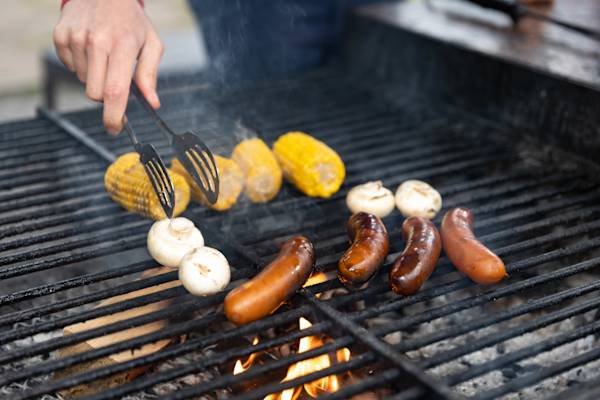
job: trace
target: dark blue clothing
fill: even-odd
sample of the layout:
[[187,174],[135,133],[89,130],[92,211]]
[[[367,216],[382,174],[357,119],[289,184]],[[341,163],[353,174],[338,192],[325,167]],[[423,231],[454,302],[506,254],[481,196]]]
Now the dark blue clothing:
[[224,83],[285,77],[297,72],[322,65],[335,53],[343,28],[344,13],[350,7],[358,5],[377,2],[382,0],[189,0],[202,29],[211,63],[211,71],[216,79],[220,80]]

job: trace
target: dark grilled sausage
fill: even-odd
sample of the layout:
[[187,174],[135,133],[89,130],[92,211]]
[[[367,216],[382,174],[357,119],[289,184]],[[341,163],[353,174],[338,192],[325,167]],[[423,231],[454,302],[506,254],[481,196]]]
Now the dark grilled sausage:
[[404,221],[402,228],[403,236],[406,246],[403,252],[396,260],[389,274],[389,281],[391,288],[395,293],[406,296],[416,293],[433,272],[437,264],[440,254],[442,245],[440,235],[434,224],[428,219],[421,217],[410,217]]
[[343,284],[352,287],[359,286],[371,278],[384,261],[389,251],[389,243],[387,231],[382,221],[377,217],[371,214],[360,212],[351,216],[347,224],[347,232],[352,241],[350,248],[344,253],[339,262],[338,267],[338,277]]
[[443,219],[441,227],[441,234],[443,243],[443,247],[449,259],[455,266],[458,269],[474,281],[481,284],[493,284],[498,282],[507,276],[505,266],[502,260],[490,250],[477,240],[473,232],[473,219],[472,212],[466,208],[454,208],[446,213]]
[[224,300],[224,311],[227,318],[232,322],[238,325],[246,324],[264,317],[272,313],[284,302],[293,296],[298,289],[306,282],[314,268],[315,262],[315,252],[312,244],[306,237],[297,236],[284,243],[276,259],[271,262],[258,274],[252,279],[231,291]]

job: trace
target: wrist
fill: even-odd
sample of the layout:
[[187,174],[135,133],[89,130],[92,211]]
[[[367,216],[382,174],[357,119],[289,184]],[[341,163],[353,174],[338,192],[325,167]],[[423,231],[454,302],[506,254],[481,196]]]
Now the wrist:
[[[61,0],[61,4],[60,7],[62,11],[63,7],[71,0]],[[139,4],[143,7],[144,7],[144,0],[138,0]]]

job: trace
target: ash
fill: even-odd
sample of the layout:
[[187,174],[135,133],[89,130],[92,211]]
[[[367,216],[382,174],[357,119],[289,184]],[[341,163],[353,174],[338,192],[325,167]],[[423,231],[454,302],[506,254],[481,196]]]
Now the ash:
[[[159,399],[168,394],[189,386],[209,381],[219,374],[218,370],[214,368],[184,376],[164,383],[158,384],[148,390],[124,397],[123,399],[133,400]],[[139,377],[142,379],[146,376],[161,373],[193,364],[213,354],[213,346],[204,348],[200,351],[191,352],[177,358],[167,360],[159,364],[154,369]],[[0,353],[29,347],[56,338],[62,337],[62,329],[32,336],[0,346]],[[52,375],[42,375],[22,382],[0,387],[0,398],[10,398],[21,393],[25,390],[38,386],[53,379]],[[0,375],[13,371],[22,370],[44,362],[58,358],[58,351],[46,355],[26,358],[16,362],[0,365]],[[45,318],[35,318],[24,323],[16,323],[13,328],[30,326],[49,321],[65,315],[75,314],[83,309],[83,308],[71,309],[68,313],[61,313]],[[203,396],[197,396],[196,399],[217,399],[224,398],[231,394],[226,390],[218,390]],[[41,396],[39,400],[62,400],[67,399],[59,394]],[[209,333],[200,331],[188,334],[188,339],[205,336]],[[214,309],[205,309],[202,314],[214,312]]]
[[[592,334],[533,356],[505,364],[496,370],[461,383],[452,387],[456,392],[465,396],[473,396],[509,384],[513,381],[534,372],[540,372],[561,362],[592,350],[598,346],[598,338]],[[556,336],[571,332],[583,326],[597,321],[600,315],[599,309],[572,317],[486,348],[482,349],[429,369],[428,373],[441,379],[468,371],[472,367],[491,362],[502,356],[536,345]],[[424,337],[484,316],[526,303],[527,299],[519,296],[499,299],[490,305],[471,309],[422,324],[411,330],[390,333],[383,338],[391,345],[397,345],[404,340]],[[574,368],[517,391],[511,391],[499,398],[505,400],[525,400],[547,398],[570,387],[600,377],[600,359]],[[517,326],[529,320],[538,318],[556,309],[528,314],[456,337],[438,342],[407,353],[410,358],[416,360],[423,360],[452,349],[466,345],[480,338],[494,335]],[[467,290],[460,293],[441,296],[427,303],[409,307],[412,314],[431,308],[436,308],[478,293],[474,290]],[[539,289],[540,293],[551,290],[580,286],[582,282],[591,282],[598,277],[587,274],[581,274],[563,281],[552,288],[545,286]],[[386,315],[366,322],[369,327],[384,325],[398,316]],[[592,294],[575,300],[579,302],[596,294]]]
[[[215,368],[188,375],[156,385],[149,390],[124,397],[125,400],[136,400],[159,399],[168,394],[188,386],[200,384],[206,382],[219,375],[219,371]],[[199,351],[188,353],[183,356],[160,363],[154,370],[143,376],[158,374],[193,364],[213,354],[213,347],[208,347]],[[52,380],[52,376],[42,376],[29,379],[22,383],[12,384],[8,386],[0,387],[0,398],[11,398],[11,395],[16,395],[30,388],[35,387],[45,382]],[[62,336],[60,331],[37,335],[0,347],[0,352],[8,351],[23,348]],[[10,364],[0,366],[0,375],[12,371],[21,370],[52,359],[58,358],[57,352],[52,352],[49,357],[38,356]],[[208,395],[195,397],[199,399],[206,399],[225,398],[230,393],[224,389]],[[45,395],[39,400],[62,400],[66,398],[58,394],[53,395]],[[199,332],[188,335],[190,339],[203,335]],[[38,319],[32,322],[42,322]]]

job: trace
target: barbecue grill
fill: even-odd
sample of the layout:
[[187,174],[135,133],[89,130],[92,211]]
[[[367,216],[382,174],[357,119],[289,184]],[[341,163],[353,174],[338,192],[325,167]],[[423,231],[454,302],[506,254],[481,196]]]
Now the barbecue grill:
[[[0,393],[8,399],[56,398],[61,391],[152,364],[152,368],[136,379],[87,395],[88,399],[136,398],[143,399],[231,398],[256,399],[332,375],[344,377],[339,391],[321,394],[320,399],[378,398],[408,399],[499,398],[597,398],[600,360],[599,321],[600,212],[598,88],[585,74],[575,74],[538,59],[542,66],[525,65],[507,56],[442,41],[410,25],[410,15],[431,18],[432,12],[417,2],[371,7],[351,15],[343,61],[292,79],[230,88],[214,87],[195,76],[193,86],[175,79],[162,90],[163,116],[175,130],[197,129],[215,154],[228,154],[239,139],[258,134],[270,144],[281,132],[302,129],[336,149],[347,164],[347,177],[341,191],[328,200],[307,198],[287,184],[275,201],[264,205],[242,203],[222,214],[192,204],[186,213],[203,231],[208,245],[222,249],[234,269],[230,290],[273,258],[282,242],[300,232],[315,242],[319,271],[332,272],[347,244],[345,194],[353,185],[380,178],[390,189],[406,179],[426,179],[442,192],[445,210],[457,205],[473,208],[477,235],[506,261],[509,277],[498,285],[482,287],[461,276],[443,256],[435,273],[415,296],[395,296],[386,285],[389,263],[403,249],[398,212],[384,219],[390,234],[391,252],[385,267],[364,289],[346,292],[333,274],[323,282],[305,288],[274,315],[238,328],[226,322],[221,306],[225,293],[198,299],[179,286],[94,309],[96,302],[177,279],[176,272],[138,279],[139,273],[156,267],[144,248],[150,222],[123,210],[104,193],[102,177],[110,160],[131,147],[124,134],[115,140],[104,133],[99,109],[57,115],[41,109],[39,118],[0,125],[0,311]],[[170,323],[159,331],[61,358],[58,350],[82,341],[165,319]],[[65,337],[61,329],[72,324],[168,299],[174,300],[167,308]],[[162,339],[185,338],[157,352],[120,363],[85,368],[66,377],[60,371]],[[128,113],[140,136],[154,143],[165,160],[171,159],[170,147],[143,111],[132,104]],[[282,381],[286,371],[295,362],[330,354],[330,365],[303,377]],[[323,346],[296,353],[298,339],[310,335],[322,337]],[[240,374],[233,374],[234,363],[259,353],[269,354]],[[341,348],[350,350],[350,359],[340,361],[334,356]],[[299,331],[299,317],[313,323]],[[512,32],[495,32],[499,38]]]

